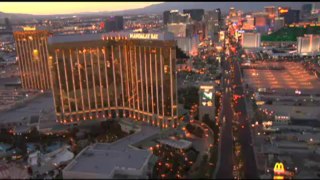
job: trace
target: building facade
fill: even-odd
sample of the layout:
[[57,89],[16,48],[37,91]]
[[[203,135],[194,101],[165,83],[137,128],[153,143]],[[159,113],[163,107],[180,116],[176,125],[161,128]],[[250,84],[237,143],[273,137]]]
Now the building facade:
[[192,20],[195,21],[202,21],[204,16],[204,9],[185,9],[184,8],[183,13],[188,14],[190,14]]
[[283,27],[284,27],[285,24],[284,19],[283,17],[277,17],[276,16],[274,25],[273,30],[276,31],[277,31]]
[[159,34],[127,33],[110,33],[108,34],[93,34],[78,36],[69,36],[53,37],[50,41],[49,47],[50,51],[49,63],[52,75],[53,89],[56,110],[56,114],[59,122],[64,123],[72,123],[82,120],[87,120],[109,117],[129,117],[136,120],[145,121],[164,128],[177,126],[177,97],[175,64],[176,52],[176,43],[173,38],[165,33]]
[[241,43],[242,47],[247,48],[259,48],[260,46],[261,41],[260,39],[260,35],[261,37],[260,33],[252,33],[246,32],[242,34],[242,39]]
[[163,16],[163,21],[164,25],[171,24],[188,23],[192,20],[191,19],[190,14],[184,13],[182,13],[177,10],[171,10],[169,11],[164,11]]
[[26,89],[49,90],[51,86],[50,81],[50,77],[48,65],[48,51],[47,46],[48,42],[49,32],[45,30],[36,30],[36,28],[26,27],[22,30],[15,30],[14,35],[15,42],[16,46],[18,61],[20,71],[22,87]]
[[306,35],[303,37],[298,37],[297,40],[298,41],[297,52],[300,55],[305,55],[309,56],[318,55],[320,52],[320,36],[318,35],[312,35],[308,34],[310,35]]

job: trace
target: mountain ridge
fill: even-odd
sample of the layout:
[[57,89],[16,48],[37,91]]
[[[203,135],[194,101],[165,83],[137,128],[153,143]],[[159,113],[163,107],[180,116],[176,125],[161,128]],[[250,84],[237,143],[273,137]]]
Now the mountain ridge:
[[292,9],[296,9],[300,10],[303,4],[311,3],[313,2],[223,2],[166,2],[147,6],[143,8],[134,9],[130,10],[112,11],[89,12],[85,12],[69,14],[64,14],[42,15],[25,14],[13,13],[8,13],[0,12],[0,18],[7,18],[5,17],[16,19],[38,18],[42,18],[58,16],[75,16],[73,15],[82,16],[86,16],[109,15],[127,15],[148,14],[160,14],[166,10],[178,9],[180,12],[184,9],[197,9],[201,8],[205,10],[212,10],[218,8],[220,8],[223,13],[226,13],[230,7],[234,7],[238,10],[241,10],[245,12],[263,10],[264,6],[288,6],[292,8]]

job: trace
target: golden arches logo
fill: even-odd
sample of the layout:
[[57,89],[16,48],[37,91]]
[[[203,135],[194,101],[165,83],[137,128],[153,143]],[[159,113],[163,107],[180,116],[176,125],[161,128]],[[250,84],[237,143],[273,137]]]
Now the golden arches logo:
[[274,167],[274,173],[278,173],[276,174],[283,173],[285,171],[283,163],[279,162],[277,162]]

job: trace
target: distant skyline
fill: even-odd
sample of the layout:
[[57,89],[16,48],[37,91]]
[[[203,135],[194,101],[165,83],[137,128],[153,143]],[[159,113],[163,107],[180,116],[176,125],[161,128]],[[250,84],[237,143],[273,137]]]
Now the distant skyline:
[[17,13],[26,14],[41,15],[64,14],[71,14],[88,12],[111,11],[117,11],[135,9],[139,8],[143,8],[150,5],[162,3],[163,2],[0,2],[0,12],[9,13]]

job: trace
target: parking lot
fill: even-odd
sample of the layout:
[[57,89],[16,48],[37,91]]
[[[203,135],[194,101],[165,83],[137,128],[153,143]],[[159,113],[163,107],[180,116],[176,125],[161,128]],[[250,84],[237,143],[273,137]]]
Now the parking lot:
[[[256,90],[260,88],[269,88],[275,90],[283,89],[290,90],[306,90],[316,92],[320,92],[320,82],[314,74],[309,74],[300,63],[292,62],[258,62],[254,64],[257,68],[248,69],[244,69],[244,79],[246,84],[251,88]],[[267,68],[261,69],[264,67],[271,67],[278,68],[278,71],[271,68]],[[280,69],[281,66],[286,69]]]

